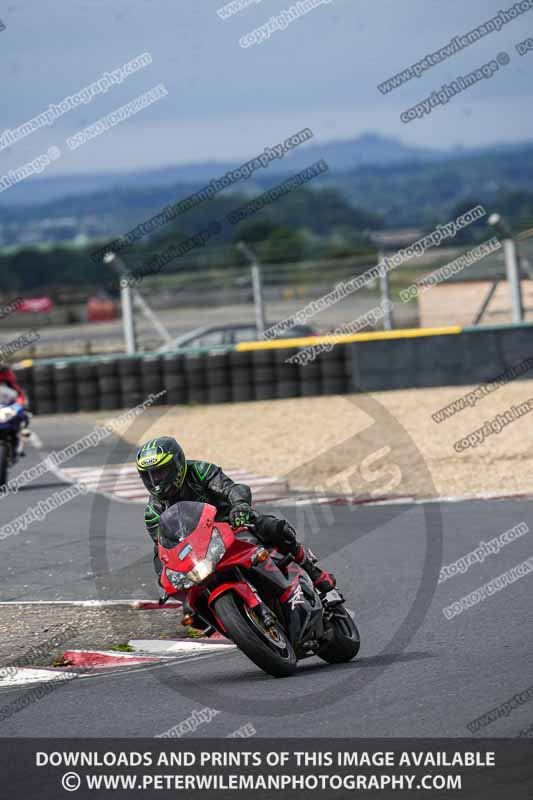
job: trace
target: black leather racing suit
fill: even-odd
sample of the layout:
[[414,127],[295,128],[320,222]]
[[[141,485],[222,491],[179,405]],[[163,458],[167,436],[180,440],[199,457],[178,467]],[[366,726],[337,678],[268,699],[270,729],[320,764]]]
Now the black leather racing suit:
[[[231,508],[240,503],[252,504],[252,492],[246,484],[237,484],[223,472],[219,466],[208,462],[187,460],[187,470],[183,484],[170,501],[162,501],[152,496],[145,509],[145,522],[147,530],[154,543],[154,567],[159,580],[163,569],[158,554],[159,517],[168,507],[179,501],[195,501],[209,503],[217,508],[216,521],[227,521]],[[283,553],[295,553],[298,547],[295,531],[289,523],[274,517],[252,512],[256,535],[264,544],[276,547]]]

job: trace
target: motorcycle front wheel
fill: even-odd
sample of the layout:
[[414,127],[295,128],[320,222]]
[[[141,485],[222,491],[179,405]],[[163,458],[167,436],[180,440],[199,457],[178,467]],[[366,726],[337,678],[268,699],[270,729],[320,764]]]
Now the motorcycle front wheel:
[[276,623],[269,628],[265,627],[257,613],[231,592],[227,592],[214,601],[214,611],[223,624],[229,636],[243,653],[265,672],[275,677],[287,677],[293,674],[296,669],[297,661],[294,650],[283,628]]

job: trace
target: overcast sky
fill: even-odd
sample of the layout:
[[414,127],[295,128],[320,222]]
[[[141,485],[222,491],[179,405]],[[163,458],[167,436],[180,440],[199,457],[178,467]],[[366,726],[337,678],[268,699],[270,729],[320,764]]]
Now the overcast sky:
[[[259,0],[225,21],[216,14],[224,0],[7,0],[0,7],[0,19],[7,28],[0,32],[0,61],[2,65],[2,129],[14,127],[147,50],[153,57],[152,64],[103,94],[0,153],[0,175],[47,150],[50,145],[59,146],[63,156],[46,171],[50,174],[140,168],[195,161],[230,159],[251,155],[307,126],[313,130],[316,140],[347,139],[369,130],[398,137],[407,143],[441,147],[533,139],[533,50],[520,58],[514,45],[533,34],[533,9],[386,96],[379,92],[376,85],[511,5],[498,0],[332,0],[316,7],[260,44],[242,48],[239,39],[291,5],[290,0]],[[512,59],[493,76],[406,126],[399,114],[450,81],[486,63],[504,51]],[[120,125],[72,152],[65,147],[65,138],[161,82],[165,85],[168,95]]]

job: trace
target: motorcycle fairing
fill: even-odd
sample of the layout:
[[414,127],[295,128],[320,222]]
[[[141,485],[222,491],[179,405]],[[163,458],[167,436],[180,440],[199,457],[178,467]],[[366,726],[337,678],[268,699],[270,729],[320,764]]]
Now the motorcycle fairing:
[[196,563],[204,559],[210,542],[216,514],[216,509],[213,505],[187,501],[183,501],[170,506],[160,517],[160,532],[158,542],[158,554],[163,565],[177,572],[186,573],[193,569]]
[[289,575],[294,575],[293,579],[289,587],[280,598],[281,606],[284,613],[286,629],[290,639],[294,646],[299,645],[305,651],[305,643],[321,635],[323,631],[322,616],[322,603],[314,588],[310,577],[294,562],[288,569]]

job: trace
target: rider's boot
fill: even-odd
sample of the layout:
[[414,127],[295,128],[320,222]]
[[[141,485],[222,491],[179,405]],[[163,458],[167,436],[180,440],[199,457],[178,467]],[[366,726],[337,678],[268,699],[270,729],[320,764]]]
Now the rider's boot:
[[335,577],[330,573],[320,568],[317,562],[317,559],[310,549],[306,549],[302,544],[296,542],[296,548],[293,554],[295,560],[307,573],[310,577],[316,589],[321,593],[326,593],[335,588],[336,584]]
[[277,545],[279,549],[284,550],[292,555],[294,559],[307,573],[311,579],[316,589],[321,593],[326,593],[336,587],[336,581],[333,575],[324,570],[318,566],[317,559],[313,552],[297,541],[296,532],[292,525],[285,520],[280,520],[277,524]]

